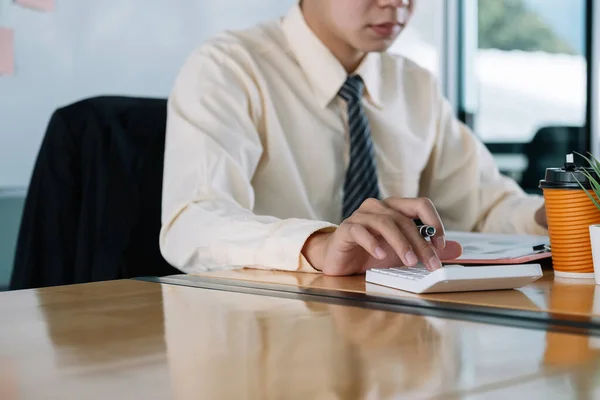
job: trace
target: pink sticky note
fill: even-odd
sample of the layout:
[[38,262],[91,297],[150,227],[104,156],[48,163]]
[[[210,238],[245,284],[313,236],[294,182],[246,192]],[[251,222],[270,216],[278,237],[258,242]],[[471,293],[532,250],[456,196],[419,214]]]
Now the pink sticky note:
[[53,11],[55,6],[55,0],[14,0],[16,4],[17,4],[34,9],[48,12]]
[[14,32],[12,29],[4,28],[0,28],[0,75],[14,75]]

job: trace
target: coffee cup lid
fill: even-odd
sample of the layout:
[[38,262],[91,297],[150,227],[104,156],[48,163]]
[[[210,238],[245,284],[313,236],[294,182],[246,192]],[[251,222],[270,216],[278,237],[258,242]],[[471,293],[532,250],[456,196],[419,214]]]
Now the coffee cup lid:
[[540,181],[539,187],[543,189],[581,189],[581,186],[591,191],[592,186],[590,181],[586,175],[581,171],[585,171],[591,175],[595,180],[599,180],[599,177],[591,167],[581,167],[576,165],[573,161],[573,155],[569,154],[563,167],[559,168],[547,168],[545,174],[545,178]]

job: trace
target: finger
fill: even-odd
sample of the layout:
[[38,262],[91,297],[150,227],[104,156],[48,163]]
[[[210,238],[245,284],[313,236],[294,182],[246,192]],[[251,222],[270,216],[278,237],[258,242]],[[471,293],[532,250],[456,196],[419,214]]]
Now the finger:
[[437,249],[441,250],[446,246],[445,231],[440,217],[433,203],[428,198],[403,198],[391,197],[384,200],[383,203],[390,208],[402,214],[408,218],[415,219],[420,219],[424,224],[433,226],[436,230],[435,235],[431,238],[431,242]]
[[384,202],[374,198],[368,198],[361,204],[358,210],[362,212],[375,213],[379,213],[388,209],[388,207]]
[[428,269],[433,271],[442,267],[441,262],[429,241],[422,237],[418,230],[415,227],[413,220],[397,212],[396,211],[394,218],[398,226],[410,243],[418,258]]
[[463,251],[462,246],[458,242],[449,240],[445,248],[441,250],[436,251],[438,258],[442,261],[453,260],[461,256]]
[[381,214],[361,212],[357,212],[348,219],[350,223],[361,225],[370,231],[382,236],[385,241],[390,245],[405,265],[409,266],[413,266],[419,261],[409,241],[397,225],[393,217],[387,214]]
[[[414,256],[424,264],[428,269],[433,271],[442,267],[441,262],[429,241],[422,237],[418,229],[416,229],[413,219],[408,217],[392,208],[387,205],[384,201],[378,209],[376,204],[367,204],[373,209],[377,211],[372,214],[382,215],[394,221],[399,228],[401,232],[408,241],[414,254],[411,254],[407,256],[407,261],[414,261]],[[414,265],[415,262],[412,262],[408,265]],[[426,204],[429,201],[421,201]]]
[[382,260],[386,258],[387,254],[381,247],[378,240],[363,226],[358,224],[352,224],[349,229],[349,233],[352,239],[359,245],[363,248],[373,257],[377,259]]

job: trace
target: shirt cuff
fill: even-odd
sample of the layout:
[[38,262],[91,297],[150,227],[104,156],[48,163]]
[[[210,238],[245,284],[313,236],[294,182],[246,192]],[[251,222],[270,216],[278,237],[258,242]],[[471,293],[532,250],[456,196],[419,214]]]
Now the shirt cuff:
[[272,233],[267,240],[265,249],[256,256],[259,265],[269,266],[273,269],[292,271],[318,273],[320,272],[311,265],[302,254],[302,249],[307,239],[313,234],[317,232],[332,232],[337,229],[337,225],[325,222],[305,220],[288,220]]
[[527,201],[518,208],[519,212],[519,219],[525,222],[523,228],[525,234],[535,235],[548,236],[548,230],[537,223],[535,219],[535,215],[538,210],[544,205],[544,198],[540,196],[530,196]]
[[544,197],[536,195],[517,195],[503,200],[493,208],[491,212],[487,217],[482,227],[478,229],[481,232],[516,234],[539,235],[548,236],[548,230],[538,224],[535,220],[535,214],[544,204]]

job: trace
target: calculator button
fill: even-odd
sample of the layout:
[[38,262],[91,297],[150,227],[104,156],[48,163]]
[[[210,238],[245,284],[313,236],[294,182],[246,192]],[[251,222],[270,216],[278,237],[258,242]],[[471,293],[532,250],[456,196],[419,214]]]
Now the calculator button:
[[390,272],[386,269],[375,269],[374,271],[378,273],[386,275],[390,275]]

